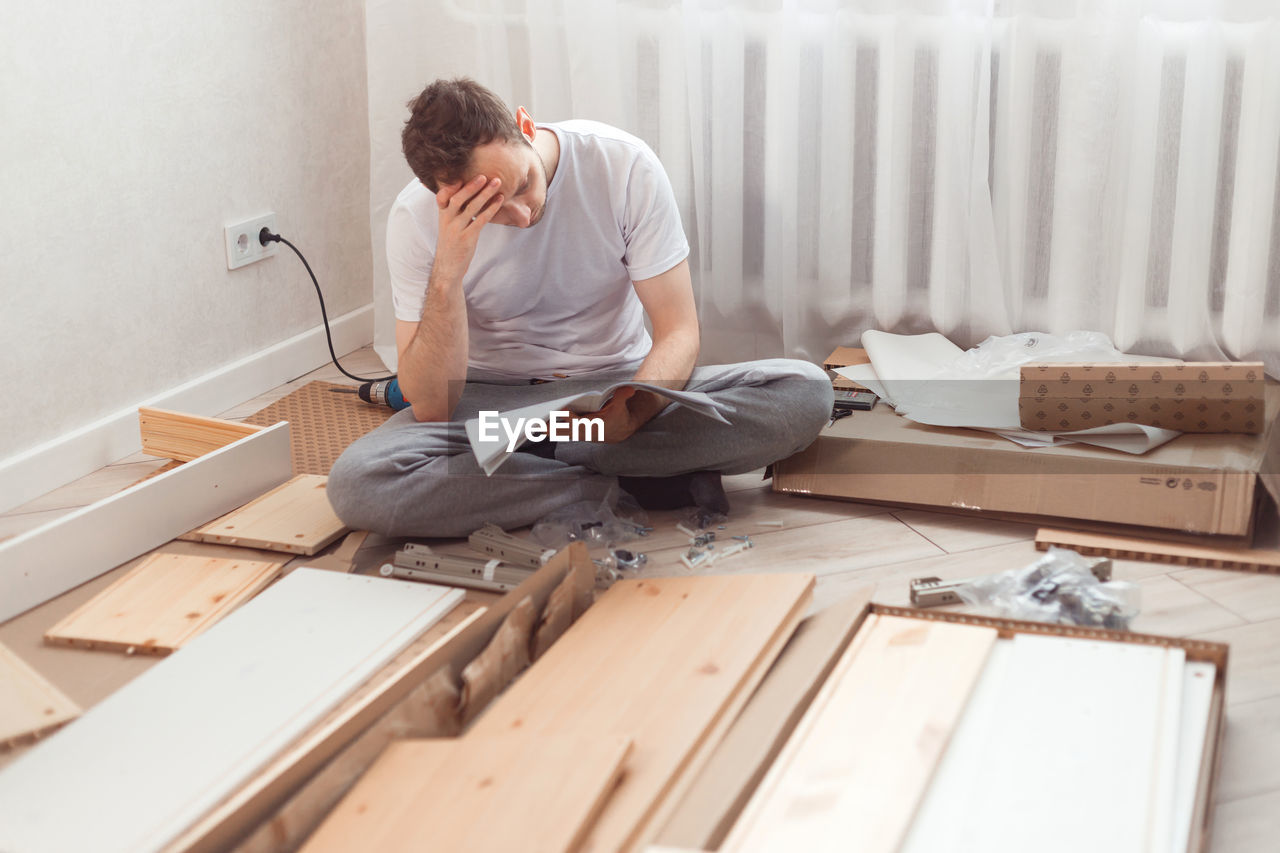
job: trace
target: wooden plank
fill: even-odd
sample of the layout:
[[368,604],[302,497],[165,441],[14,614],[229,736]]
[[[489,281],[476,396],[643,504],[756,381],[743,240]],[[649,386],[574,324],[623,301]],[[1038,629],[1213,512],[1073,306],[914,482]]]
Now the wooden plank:
[[263,589],[280,574],[287,555],[272,561],[196,556],[160,552],[151,556],[47,631],[44,638],[49,644],[163,655],[173,652]]
[[[881,617],[873,612],[864,621],[838,660],[835,667],[815,696],[808,710],[802,717],[738,818],[735,826],[745,827],[755,820],[767,799],[767,792],[772,790],[802,748],[807,738],[850,667]],[[728,836],[721,849],[728,849]]]
[[622,782],[588,836],[584,849],[599,851],[629,851],[649,840],[659,827],[648,824],[700,748],[710,749],[723,729],[725,709],[739,687],[770,649],[779,652],[788,628],[801,618],[812,589],[813,575],[787,575],[703,576],[620,581],[604,594],[553,647],[482,716],[472,731],[492,735],[516,731],[536,733],[621,734],[634,739],[634,752],[627,762]]
[[822,703],[810,708],[810,724],[792,736],[800,738],[784,763],[774,767],[725,843],[724,850],[843,850],[855,843],[860,851],[893,851],[898,848],[995,641],[996,630],[884,616],[864,628],[866,640],[849,646],[849,664]]
[[[459,731],[457,675],[489,644],[500,626],[519,602],[530,598],[539,611],[545,606],[551,593],[570,572],[594,578],[595,569],[585,544],[577,542],[562,550],[513,591],[502,598],[472,591],[466,597],[491,600],[487,610],[441,641],[411,649],[314,726],[170,845],[169,850],[197,853],[227,849],[252,832],[250,850],[274,851],[300,843],[392,737],[455,734]],[[436,689],[441,679],[448,690]]]
[[36,739],[55,730],[81,714],[80,708],[7,647],[0,643],[0,749]]
[[332,509],[325,490],[328,476],[301,474],[234,510],[181,536],[184,540],[209,542],[307,555],[313,555],[347,531]]
[[508,853],[515,850],[562,853],[575,850],[617,783],[632,741],[622,736],[526,735],[402,741],[391,745],[302,849],[308,853],[336,853],[360,849],[386,851],[453,850],[475,853]]
[[292,474],[289,457],[289,424],[282,422],[146,481],[0,543],[0,615],[2,622],[140,555],[286,481]]
[[[463,596],[457,591],[385,579],[302,569],[294,572],[85,713],[81,718],[20,757],[0,775],[0,850],[47,850],[143,851],[160,849],[250,777],[452,607]],[[67,820],[67,802],[77,803],[76,820]]]
[[182,462],[188,462],[259,431],[263,427],[216,418],[199,416],[149,407],[140,407],[138,411],[142,449],[147,454]]
[[658,836],[659,843],[675,847],[717,849],[778,754],[862,622],[873,590],[866,587],[803,621],[745,707]]
[[779,625],[774,635],[725,702],[716,718],[696,744],[685,763],[669,783],[649,816],[640,824],[636,834],[638,844],[644,844],[653,839],[668,821],[696,779],[711,758],[736,719],[798,627],[808,606],[807,600],[805,606],[794,609]]
[[1086,555],[1159,562],[1180,565],[1274,573],[1280,571],[1280,551],[1264,549],[1215,547],[1192,544],[1180,544],[1148,539],[1089,533],[1051,528],[1041,528],[1036,533],[1035,544],[1037,549],[1046,550],[1051,546],[1068,548]]

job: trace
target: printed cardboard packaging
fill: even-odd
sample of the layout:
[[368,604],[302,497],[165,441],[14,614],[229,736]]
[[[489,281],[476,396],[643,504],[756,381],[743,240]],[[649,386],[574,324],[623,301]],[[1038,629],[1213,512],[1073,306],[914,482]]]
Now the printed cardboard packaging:
[[1262,363],[1203,362],[1179,364],[1157,363],[1103,364],[1031,364],[1021,367],[1018,405],[1021,425],[1026,429],[1041,431],[1074,430],[1126,422],[1198,433],[1261,433],[1267,422],[1263,397],[1264,375]]

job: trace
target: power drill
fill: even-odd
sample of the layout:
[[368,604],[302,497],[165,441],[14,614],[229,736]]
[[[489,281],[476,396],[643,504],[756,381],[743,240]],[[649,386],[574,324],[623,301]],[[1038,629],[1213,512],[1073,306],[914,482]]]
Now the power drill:
[[378,405],[385,405],[397,411],[410,407],[411,403],[404,398],[396,377],[385,380],[366,382],[358,386],[357,393],[360,399],[367,403]]

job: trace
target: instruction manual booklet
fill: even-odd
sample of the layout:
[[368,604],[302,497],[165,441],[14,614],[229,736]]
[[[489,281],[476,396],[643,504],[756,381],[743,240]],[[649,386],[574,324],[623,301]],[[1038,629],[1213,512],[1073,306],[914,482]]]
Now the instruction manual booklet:
[[465,424],[466,433],[477,462],[487,475],[491,475],[529,438],[524,427],[535,422],[547,423],[554,412],[592,413],[600,410],[619,388],[628,387],[651,392],[724,424],[730,424],[724,413],[732,411],[731,407],[719,402],[702,392],[680,391],[641,382],[625,381],[610,385],[601,390],[584,392],[516,409],[499,412],[496,418],[489,418],[487,422],[487,437],[482,439],[482,425],[479,417],[468,419]]

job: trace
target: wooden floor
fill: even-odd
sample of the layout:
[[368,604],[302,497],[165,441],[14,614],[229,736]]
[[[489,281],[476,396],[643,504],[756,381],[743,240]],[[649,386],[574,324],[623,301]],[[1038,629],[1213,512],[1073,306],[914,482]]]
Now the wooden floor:
[[[958,578],[1020,567],[1036,559],[1033,526],[853,503],[776,495],[757,472],[725,478],[733,508],[720,537],[749,534],[755,546],[715,565],[716,572],[812,571],[818,574],[815,607],[835,600],[859,585],[875,584],[875,601],[906,605],[909,579],[922,576]],[[1115,577],[1140,583],[1144,602],[1133,630],[1208,639],[1230,644],[1227,735],[1216,795],[1216,817],[1211,849],[1217,853],[1271,849],[1280,830],[1280,577],[1117,560]],[[84,707],[93,704],[153,663],[154,659],[46,646],[41,641],[42,632],[119,576],[124,566],[0,626],[0,639]],[[126,487],[163,463],[138,453],[0,516],[0,538],[16,534]],[[653,534],[628,546],[648,554],[647,575],[689,573],[678,560],[688,538],[674,529],[677,513],[652,513]],[[240,420],[312,379],[349,383],[330,364],[223,413],[223,417]],[[375,570],[399,544],[371,536],[357,559],[362,571]],[[356,374],[381,375],[384,369],[368,347],[343,359],[344,366]],[[462,542],[431,543],[442,550],[465,552]],[[0,766],[13,757],[0,754]]]

